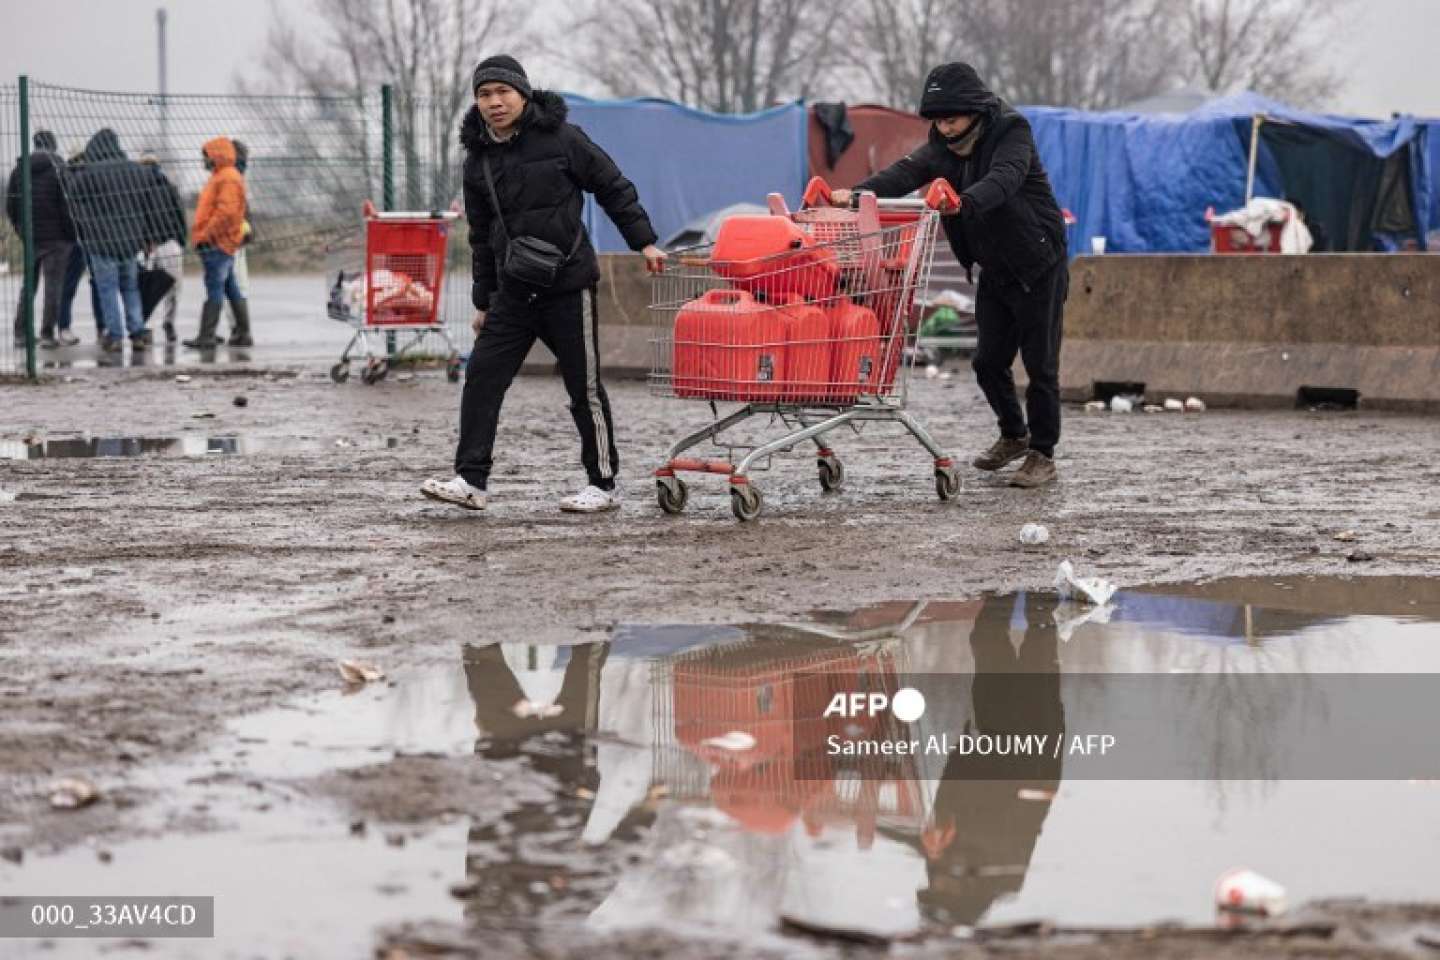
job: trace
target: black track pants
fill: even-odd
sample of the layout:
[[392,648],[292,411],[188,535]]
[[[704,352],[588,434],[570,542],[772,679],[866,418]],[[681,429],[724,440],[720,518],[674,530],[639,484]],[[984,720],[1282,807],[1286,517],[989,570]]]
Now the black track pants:
[[581,439],[581,458],[590,483],[603,487],[611,487],[619,465],[609,401],[600,379],[595,290],[591,289],[529,301],[498,293],[469,358],[461,403],[460,436],[455,459],[455,472],[474,486],[485,489],[492,469],[494,443],[504,396],[537,338],[556,356],[570,401],[570,408]]

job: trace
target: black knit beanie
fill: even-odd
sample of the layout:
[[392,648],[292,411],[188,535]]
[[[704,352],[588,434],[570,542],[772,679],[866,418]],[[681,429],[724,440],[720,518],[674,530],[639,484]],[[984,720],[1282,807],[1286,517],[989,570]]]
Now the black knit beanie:
[[498,82],[511,86],[527,100],[531,99],[532,91],[526,72],[517,60],[507,55],[497,55],[482,60],[475,70],[472,77],[472,93],[485,83]]

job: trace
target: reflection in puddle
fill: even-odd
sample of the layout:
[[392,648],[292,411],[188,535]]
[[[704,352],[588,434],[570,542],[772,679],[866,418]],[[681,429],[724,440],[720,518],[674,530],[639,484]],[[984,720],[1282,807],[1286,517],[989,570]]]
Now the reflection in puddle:
[[249,363],[252,359],[251,349],[242,347],[236,348],[221,347],[204,350],[179,349],[175,344],[162,344],[140,349],[128,348],[117,354],[103,353],[89,344],[41,354],[40,368],[46,371],[60,371],[97,369],[190,366],[220,363]]
[[[1384,900],[1424,900],[1440,888],[1440,864],[1406,851],[1440,849],[1440,792],[1415,782],[1231,779],[1268,748],[1269,704],[1230,704],[1221,712],[1250,718],[1248,727],[1183,704],[1155,720],[1156,736],[1215,759],[1216,779],[1154,781],[1076,780],[1061,757],[1035,756],[1002,780],[966,779],[968,756],[839,759],[818,748],[841,719],[796,720],[821,713],[840,680],[891,693],[911,677],[943,675],[952,681],[926,692],[928,708],[910,734],[1087,730],[1112,704],[1089,702],[1083,680],[1091,674],[1440,673],[1440,597],[1434,581],[1417,579],[1240,581],[1120,593],[1107,617],[1065,630],[1066,614],[1049,593],[1025,593],[958,603],[892,604],[818,616],[805,624],[732,627],[619,627],[607,641],[555,647],[515,643],[463,647],[459,667],[348,695],[335,694],[235,721],[230,737],[245,746],[245,775],[270,778],[304,777],[340,767],[378,772],[397,753],[437,752],[511,770],[517,760],[551,784],[546,798],[526,801],[502,817],[474,814],[462,857],[451,842],[406,869],[466,884],[463,914],[478,931],[547,922],[593,931],[662,926],[675,933],[720,933],[770,943],[784,920],[887,937],[1036,918],[1094,926],[1177,920],[1211,923],[1210,884],[1224,870],[1245,864],[1283,882],[1293,901],[1361,895]],[[270,835],[276,862],[299,863],[305,840]],[[181,858],[210,841],[171,838],[157,842]],[[516,716],[522,699],[562,708],[551,716]],[[363,894],[350,904],[356,915],[371,917]],[[375,869],[365,853],[346,870]],[[415,915],[444,915],[449,901]],[[889,714],[855,723],[899,723]]]
[[[209,455],[239,455],[276,452],[291,453],[325,452],[336,446],[356,446],[355,442],[347,440],[331,441],[292,437],[256,437],[237,435],[183,435],[172,437],[154,437],[132,436],[108,437],[75,436],[17,441],[0,440],[0,460],[29,460],[155,456],[166,457],[203,457]],[[384,442],[385,447],[395,447],[399,441],[388,437]]]

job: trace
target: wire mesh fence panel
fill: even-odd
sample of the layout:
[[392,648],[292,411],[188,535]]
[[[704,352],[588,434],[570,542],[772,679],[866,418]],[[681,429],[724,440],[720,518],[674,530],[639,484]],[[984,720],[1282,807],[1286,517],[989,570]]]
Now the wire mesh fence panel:
[[[458,209],[463,213],[463,152],[458,139],[460,122],[471,103],[431,97],[411,97],[399,91],[392,101],[392,125],[395,135],[394,159],[395,205],[399,209],[437,211]],[[462,216],[452,224],[447,258],[448,270],[440,314],[450,336],[466,347],[475,339],[469,327],[475,313],[471,301],[471,254],[468,241],[468,221]]]
[[[337,236],[360,229],[362,202],[379,196],[383,165],[379,93],[360,97],[195,96],[91,91],[36,83],[29,86],[28,108],[33,147],[32,176],[52,176],[59,189],[35,189],[32,210],[38,256],[68,239],[78,246],[71,269],[43,270],[42,287],[48,279],[64,286],[52,316],[36,309],[36,332],[59,333],[67,327],[73,301],[89,302],[91,294],[81,276],[86,270],[99,285],[101,312],[114,312],[130,332],[154,304],[140,298],[141,259],[158,251],[174,272],[198,269],[197,242],[209,240],[227,253],[243,242],[242,273],[315,274],[317,319],[323,319],[324,250]],[[11,333],[17,308],[23,251],[8,216],[0,237],[4,272],[0,279],[6,335],[0,354],[0,369],[15,370],[19,362]],[[244,216],[238,216],[233,201],[210,211],[210,227],[203,238],[194,232],[197,205],[216,168],[234,165],[244,173]],[[19,97],[14,86],[0,89],[0,160],[9,188],[17,181]],[[204,151],[218,136],[229,139],[231,147]]]
[[[222,136],[233,142],[245,180],[246,206],[240,273],[314,275],[316,322],[324,322],[331,277],[327,277],[326,251],[363,235],[361,207],[365,200],[384,205],[386,173],[386,117],[381,89],[346,97],[225,95],[166,95],[85,90],[32,82],[27,100],[36,164],[54,173],[55,190],[37,189],[32,209],[37,251],[42,254],[66,238],[75,248],[67,265],[59,254],[37,275],[36,334],[56,334],[70,327],[71,306],[95,302],[119,318],[122,332],[130,330],[128,311],[139,301],[141,314],[150,314],[153,297],[141,297],[145,265],[198,274],[196,207],[218,161],[203,152],[206,144]],[[469,103],[397,94],[389,100],[391,208],[442,212],[460,206],[463,153],[458,141],[459,122]],[[0,223],[0,372],[23,372],[24,348],[15,344],[24,261],[17,218]],[[448,331],[463,345],[472,342],[468,225],[462,216],[451,229],[440,315]],[[0,85],[0,172],[18,195],[20,94],[15,84]],[[184,314],[198,313],[201,291],[190,284]],[[46,318],[44,288],[48,278],[60,292]],[[105,298],[95,298],[90,288],[97,278]]]
[[[0,376],[24,371],[24,347],[16,345],[24,264],[21,239],[10,215],[14,211],[8,200],[19,153],[19,99],[16,85],[0,85],[0,159],[6,179],[7,216],[0,220]],[[18,183],[13,183],[14,188],[18,193]]]

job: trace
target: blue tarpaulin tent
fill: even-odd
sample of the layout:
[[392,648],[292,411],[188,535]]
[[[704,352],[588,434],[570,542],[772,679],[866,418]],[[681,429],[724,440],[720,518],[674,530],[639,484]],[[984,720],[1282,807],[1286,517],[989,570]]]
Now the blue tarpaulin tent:
[[[1306,191],[1351,189],[1346,183],[1298,184],[1316,150],[1351,156],[1368,171],[1365,189],[1381,192],[1386,160],[1399,156],[1410,194],[1414,230],[1419,239],[1440,223],[1440,199],[1436,193],[1436,129],[1409,117],[1383,122],[1305,113],[1252,93],[1217,98],[1185,114],[1096,113],[1048,107],[1021,108],[1034,127],[1038,148],[1062,203],[1076,215],[1074,254],[1089,249],[1091,236],[1106,236],[1108,251],[1206,251],[1210,233],[1202,217],[1207,206],[1222,211],[1243,206],[1253,117],[1264,115],[1254,195],[1293,199]],[[1384,199],[1367,198],[1371,210]],[[1353,233],[1363,233],[1357,213]],[[1306,203],[1313,213],[1322,203]]]
[[1425,121],[1427,128],[1427,146],[1430,169],[1430,197],[1431,205],[1428,225],[1431,232],[1440,231],[1440,118],[1432,118]]
[[[566,94],[571,120],[608,152],[634,184],[660,238],[670,236],[701,215],[739,202],[763,203],[768,192],[781,192],[793,206],[798,203],[807,175],[807,110],[798,102],[747,115],[723,115],[707,113],[662,100],[647,99],[598,101]],[[585,221],[599,252],[623,252],[628,247],[604,213],[588,197]]]

